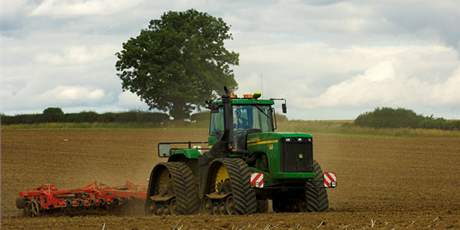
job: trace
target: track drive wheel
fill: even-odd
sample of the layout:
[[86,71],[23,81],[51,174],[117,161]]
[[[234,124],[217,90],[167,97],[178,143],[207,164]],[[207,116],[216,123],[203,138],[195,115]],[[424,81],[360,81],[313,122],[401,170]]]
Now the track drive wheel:
[[[234,158],[221,158],[213,161],[210,170],[211,182],[209,188],[209,194],[206,195],[213,200],[213,208],[218,207],[223,207],[222,214],[226,214],[230,215],[235,214],[249,214],[257,212],[257,203],[255,191],[251,188],[249,183],[250,175],[250,171],[248,166],[242,159]],[[215,199],[211,197],[216,197]]]
[[191,169],[184,163],[179,162],[167,162],[156,165],[152,171],[148,191],[148,195],[145,206],[146,215],[154,214],[158,215],[173,214],[193,214],[199,211],[200,205],[197,188]]
[[314,161],[313,164],[313,170],[316,175],[314,178],[306,182],[305,189],[305,203],[304,207],[305,211],[314,212],[320,212],[328,210],[329,206],[328,197],[326,189],[323,184],[323,172],[318,162]]

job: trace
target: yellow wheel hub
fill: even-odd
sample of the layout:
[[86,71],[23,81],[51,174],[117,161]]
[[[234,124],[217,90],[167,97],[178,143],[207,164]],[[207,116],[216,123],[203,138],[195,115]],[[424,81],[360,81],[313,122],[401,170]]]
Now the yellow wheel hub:
[[220,165],[217,171],[215,179],[215,191],[220,193],[222,185],[228,180],[230,180],[230,179],[227,168],[222,164],[223,165]]

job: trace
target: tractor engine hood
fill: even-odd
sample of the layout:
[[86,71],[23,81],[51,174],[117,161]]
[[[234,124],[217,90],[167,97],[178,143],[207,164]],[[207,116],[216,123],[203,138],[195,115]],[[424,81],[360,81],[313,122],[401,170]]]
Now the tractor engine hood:
[[[271,166],[273,176],[281,178],[283,177],[287,177],[291,174],[302,173],[310,173],[313,172],[313,138],[312,134],[302,133],[264,132],[266,133],[254,133],[248,134],[247,143],[248,151],[254,153],[261,152],[266,154]],[[303,176],[308,176],[307,174]]]

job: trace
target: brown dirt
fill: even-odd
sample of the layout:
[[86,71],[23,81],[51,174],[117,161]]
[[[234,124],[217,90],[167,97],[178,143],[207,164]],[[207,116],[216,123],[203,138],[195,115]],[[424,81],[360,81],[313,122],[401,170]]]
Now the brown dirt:
[[257,229],[366,228],[376,227],[381,228],[414,228],[449,228],[460,229],[460,137],[413,137],[403,138],[368,136],[352,136],[319,134],[315,136],[315,157],[322,165],[323,169],[334,171],[338,174],[338,188],[329,191],[331,211],[325,213],[259,214],[248,216],[210,216],[206,215],[155,217],[131,216],[109,216],[49,217],[29,218],[21,216],[14,203],[18,192],[45,183],[53,183],[60,187],[77,187],[96,180],[110,184],[122,184],[126,179],[138,183],[145,183],[152,167],[157,160],[156,155],[156,145],[158,141],[187,140],[206,140],[206,129],[64,129],[21,130],[3,129],[2,133],[1,146],[1,196],[2,228],[41,229],[55,228],[60,229],[101,229],[105,223],[105,229],[171,229]]

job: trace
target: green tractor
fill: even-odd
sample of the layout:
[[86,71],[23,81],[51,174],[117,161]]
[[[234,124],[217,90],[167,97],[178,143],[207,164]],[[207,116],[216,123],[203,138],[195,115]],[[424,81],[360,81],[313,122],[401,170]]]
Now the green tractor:
[[248,214],[268,211],[268,200],[272,200],[272,207],[274,212],[317,212],[326,211],[329,205],[326,187],[335,187],[335,175],[328,180],[330,186],[325,187],[326,181],[320,166],[313,158],[313,138],[311,134],[303,133],[286,133],[276,132],[276,120],[273,106],[276,100],[284,100],[282,107],[283,113],[286,113],[285,99],[259,99],[260,94],[246,94],[242,99],[225,89],[225,96],[207,103],[211,113],[208,142],[166,142],[157,144],[159,157],[168,157],[167,162],[156,164],[150,175],[145,210],[147,215],[192,214],[202,211],[212,214]]

